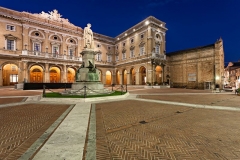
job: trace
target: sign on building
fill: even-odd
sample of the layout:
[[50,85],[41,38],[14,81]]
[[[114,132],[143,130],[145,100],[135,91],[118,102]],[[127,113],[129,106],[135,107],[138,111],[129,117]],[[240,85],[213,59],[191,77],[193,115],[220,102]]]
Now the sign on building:
[[188,81],[196,81],[196,73],[189,73],[188,76]]

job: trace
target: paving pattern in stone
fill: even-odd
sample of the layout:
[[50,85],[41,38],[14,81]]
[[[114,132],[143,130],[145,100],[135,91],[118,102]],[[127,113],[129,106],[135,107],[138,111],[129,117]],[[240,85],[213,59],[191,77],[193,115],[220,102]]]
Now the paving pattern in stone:
[[15,98],[0,98],[0,106],[1,104],[5,104],[14,103],[22,102],[27,98],[21,97],[17,97]]
[[132,100],[127,100],[125,101],[113,102],[96,104],[96,131],[97,129],[96,137],[97,141],[96,142],[97,151],[96,155],[98,160],[114,159],[137,160],[178,159],[178,160],[187,159],[205,159],[240,159],[240,112],[224,111],[220,110],[202,109],[181,106],[177,106],[147,102],[143,102]]
[[143,88],[139,88],[129,87],[128,90],[130,93],[136,94],[134,93],[141,94],[156,94],[160,93],[167,94],[184,93],[182,94],[187,93],[211,93],[211,90],[200,90],[190,89],[174,88],[151,88],[147,89]]
[[70,105],[61,105],[39,104],[27,104],[23,105],[15,106],[0,108],[0,160],[7,159],[12,159],[14,160],[18,158],[38,139],[50,126],[53,122],[55,122],[58,117],[62,115],[62,114]]
[[240,96],[238,96],[234,94],[206,94],[204,95],[138,95],[138,98],[148,99],[157,100],[167,101],[176,102],[186,103],[197,104],[207,105],[218,106],[225,106],[236,107],[240,107]]

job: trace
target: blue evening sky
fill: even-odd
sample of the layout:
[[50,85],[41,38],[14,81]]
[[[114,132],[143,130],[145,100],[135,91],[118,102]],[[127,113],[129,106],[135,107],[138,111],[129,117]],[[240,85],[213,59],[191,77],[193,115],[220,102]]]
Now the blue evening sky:
[[63,18],[69,19],[70,22],[83,28],[85,27],[87,23],[92,23],[92,31],[109,36],[114,37],[151,15],[166,23],[168,30],[166,36],[167,53],[169,52],[191,48],[212,44],[218,39],[222,37],[224,44],[225,62],[240,60],[240,0],[0,0],[0,6],[19,11],[26,11],[32,13],[36,13],[52,11],[53,9],[57,9]]

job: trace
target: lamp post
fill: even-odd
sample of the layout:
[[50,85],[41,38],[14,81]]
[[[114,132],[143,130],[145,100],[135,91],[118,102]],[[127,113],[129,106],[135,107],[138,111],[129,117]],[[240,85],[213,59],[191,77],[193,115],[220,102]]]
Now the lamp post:
[[155,65],[155,61],[154,57],[151,58],[152,70],[152,84],[151,82],[153,88],[153,74],[154,68],[153,70],[153,65]]

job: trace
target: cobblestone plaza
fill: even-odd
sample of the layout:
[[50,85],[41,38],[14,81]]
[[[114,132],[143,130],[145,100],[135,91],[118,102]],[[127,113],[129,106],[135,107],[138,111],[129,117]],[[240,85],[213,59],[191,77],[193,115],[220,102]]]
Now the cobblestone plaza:
[[214,93],[204,90],[178,89],[173,88],[167,89],[146,89],[141,86],[128,88],[130,94],[126,97],[109,100],[107,98],[90,102],[84,102],[77,99],[55,100],[57,101],[41,98],[42,91],[28,91],[16,90],[12,88],[0,88],[0,133],[0,159],[92,159],[183,159],[240,159],[240,129],[238,123],[240,119],[240,112],[239,97],[230,92]]

